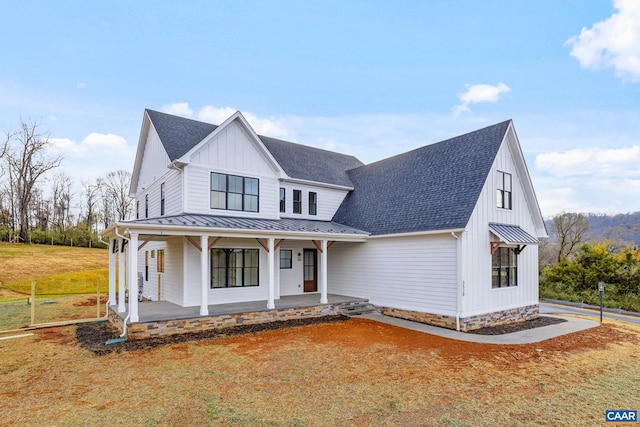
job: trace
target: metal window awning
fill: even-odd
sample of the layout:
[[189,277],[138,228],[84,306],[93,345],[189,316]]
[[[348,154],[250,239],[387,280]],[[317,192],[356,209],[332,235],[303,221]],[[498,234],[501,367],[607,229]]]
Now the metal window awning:
[[519,248],[515,252],[519,254],[527,245],[532,244],[537,245],[539,242],[537,238],[528,233],[519,226],[509,225],[490,223],[489,226],[490,232],[500,240],[496,242],[491,242],[491,254],[493,255],[497,249],[499,247],[503,245],[516,246]]

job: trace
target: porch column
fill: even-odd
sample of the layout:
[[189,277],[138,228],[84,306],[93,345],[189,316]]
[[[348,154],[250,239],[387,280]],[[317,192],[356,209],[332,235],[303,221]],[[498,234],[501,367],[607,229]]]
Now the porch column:
[[108,297],[110,306],[116,304],[116,260],[115,249],[117,244],[117,240],[113,239],[109,239],[109,292]]
[[118,312],[123,314],[126,310],[125,303],[125,270],[126,272],[125,261],[124,247],[125,239],[119,239],[118,268]]
[[204,316],[208,315],[208,285],[209,281],[208,266],[208,236],[202,235],[200,244],[201,248],[201,300],[200,315]]
[[268,268],[269,273],[268,294],[268,300],[267,309],[275,309],[275,273],[274,269],[275,257],[275,251],[274,238],[270,237],[268,240]]
[[129,261],[128,265],[129,269],[129,306],[130,322],[139,322],[138,307],[138,270],[137,266],[138,262],[137,256],[138,256],[138,233],[131,233],[130,235],[128,255]]
[[321,282],[320,286],[321,290],[321,297],[320,304],[328,304],[328,295],[327,288],[328,286],[327,275],[328,267],[327,269],[328,261],[328,249],[327,240],[322,240],[321,243]]

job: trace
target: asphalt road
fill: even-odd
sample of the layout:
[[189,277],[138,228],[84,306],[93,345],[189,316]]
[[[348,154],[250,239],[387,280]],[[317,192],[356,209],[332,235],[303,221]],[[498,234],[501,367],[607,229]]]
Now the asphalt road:
[[[585,315],[593,317],[599,320],[600,316],[600,311],[598,310],[589,309],[558,304],[541,302],[540,305],[540,314],[562,314],[564,313]],[[640,316],[636,316],[626,315],[604,311],[602,316],[605,318],[610,318],[640,324]]]

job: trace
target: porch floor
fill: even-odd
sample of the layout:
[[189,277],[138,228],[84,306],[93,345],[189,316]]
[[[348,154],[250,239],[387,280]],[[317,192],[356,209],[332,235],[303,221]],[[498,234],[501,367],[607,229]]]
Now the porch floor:
[[[138,303],[139,323],[205,317],[200,315],[200,306],[185,307],[166,301],[149,301]],[[320,304],[320,293],[284,296],[275,301],[275,310],[293,308],[347,303],[352,302],[366,301],[368,299],[331,294],[327,294],[328,304]],[[209,305],[208,308],[209,312],[208,316],[213,316],[254,312],[268,312],[266,300]],[[110,309],[122,319],[126,318],[128,311],[122,313],[118,313],[116,305],[111,305]]]

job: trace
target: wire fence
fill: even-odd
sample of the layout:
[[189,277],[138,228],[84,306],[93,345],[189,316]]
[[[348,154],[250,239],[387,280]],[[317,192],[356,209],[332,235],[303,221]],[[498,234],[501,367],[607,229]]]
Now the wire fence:
[[0,300],[0,332],[5,331],[54,324],[74,323],[85,320],[100,318],[106,316],[106,309],[108,282],[102,278],[92,278],[88,280],[73,279],[58,281],[47,279],[37,280],[32,282],[11,286],[10,292],[4,291],[11,296]]

